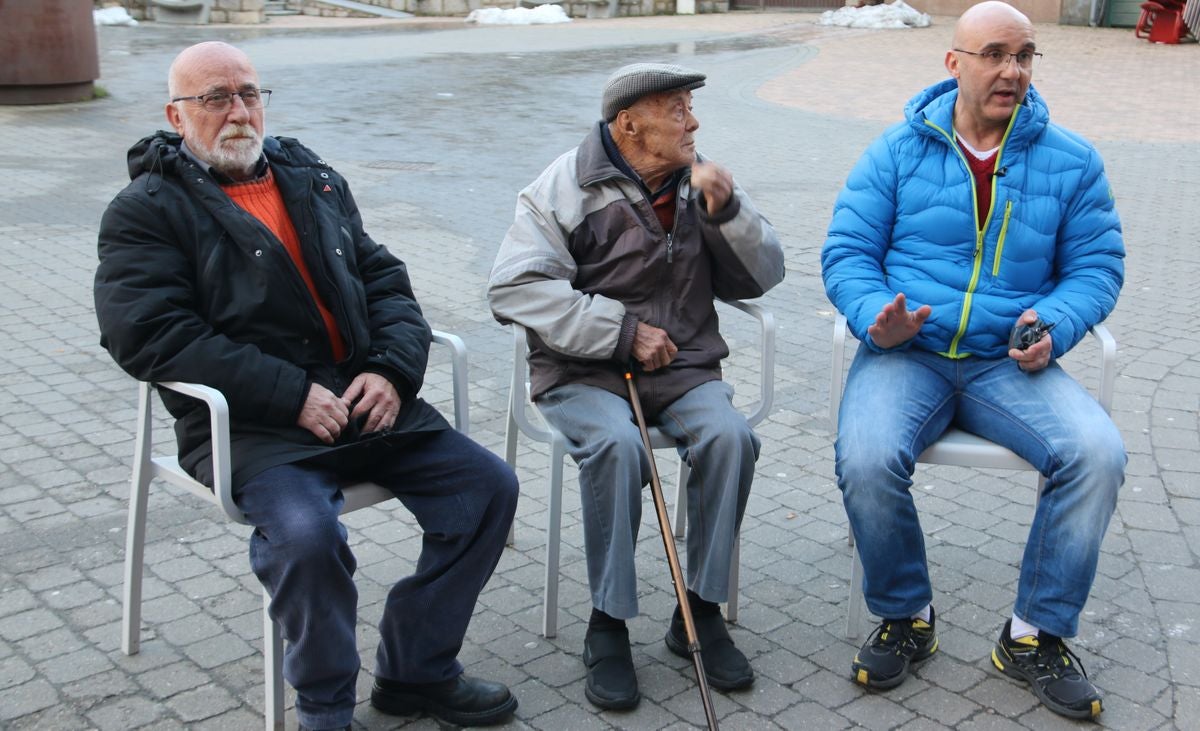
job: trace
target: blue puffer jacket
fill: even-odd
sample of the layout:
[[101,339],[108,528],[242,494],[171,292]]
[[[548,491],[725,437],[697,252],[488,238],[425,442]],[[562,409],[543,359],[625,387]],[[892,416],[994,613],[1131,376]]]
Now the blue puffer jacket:
[[911,309],[930,304],[933,313],[909,345],[955,358],[973,355],[992,358],[1006,356],[1008,334],[1022,311],[1033,307],[1044,321],[1057,324],[1052,334],[1054,358],[1064,354],[1113,309],[1123,280],[1123,242],[1112,194],[1099,154],[1086,140],[1050,122],[1047,106],[1032,87],[1014,113],[997,157],[991,209],[980,233],[976,212],[974,179],[954,137],[952,123],[958,83],[951,78],[925,89],[906,105],[906,121],[889,129],[871,145],[853,169],[837,201],[821,259],[826,293],[861,341],[877,349],[865,332],[884,305],[903,292]]

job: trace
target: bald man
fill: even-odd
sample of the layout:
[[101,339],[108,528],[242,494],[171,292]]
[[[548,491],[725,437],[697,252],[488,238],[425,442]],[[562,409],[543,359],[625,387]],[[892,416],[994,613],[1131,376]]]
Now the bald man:
[[[944,61],[951,77],[920,92],[906,107],[906,120],[885,132],[862,156],[837,200],[821,258],[826,292],[860,342],[841,405],[836,450],[836,475],[864,569],[863,587],[869,609],[883,620],[851,663],[853,680],[875,690],[895,687],[938,650],[933,596],[921,528],[910,491],[915,459],[950,426],[965,430],[1012,449],[1046,477],[1021,564],[1014,606],[991,655],[998,670],[1030,684],[1040,700],[1056,713],[1077,718],[1095,718],[1102,710],[1101,697],[1062,638],[1074,636],[1096,572],[1100,545],[1124,479],[1126,457],[1120,434],[1101,406],[1055,362],[1113,310],[1123,281],[1123,241],[1113,198],[1099,155],[1086,140],[1050,122],[1046,104],[1030,83],[1039,54],[1031,21],[1006,3],[984,2],[963,13]],[[1015,539],[1015,532],[999,520],[990,530]],[[1009,344],[1014,331],[1031,333],[1023,343]]]
[[[100,224],[95,299],[102,343],[121,367],[140,381],[196,381],[221,391],[229,403],[234,499],[252,526],[249,563],[271,597],[269,611],[285,637],[284,676],[296,691],[296,715],[304,729],[350,729],[360,662],[355,639],[357,593],[353,578],[356,563],[338,516],[343,503],[340,482],[370,480],[389,488],[415,516],[425,533],[415,573],[395,584],[384,603],[371,704],[386,714],[426,712],[455,725],[502,723],[518,704],[504,685],[466,676],[457,658],[476,600],[499,559],[515,509],[518,483],[503,461],[455,430],[419,396],[432,334],[412,293],[405,265],[367,235],[346,181],[317,155],[291,138],[263,137],[269,95],[246,54],[224,43],[208,42],[185,49],[170,67],[166,116],[176,133],[158,132],[139,141],[127,154],[132,181],[111,203]],[[176,420],[180,464],[198,479],[212,485],[212,450],[204,405],[164,390],[161,399]]]

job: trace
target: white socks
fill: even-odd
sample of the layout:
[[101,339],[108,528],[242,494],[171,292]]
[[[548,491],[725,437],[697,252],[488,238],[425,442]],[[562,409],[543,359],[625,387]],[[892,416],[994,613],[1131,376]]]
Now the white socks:
[[1018,617],[1014,613],[1012,617],[1010,629],[1010,638],[1016,640],[1028,636],[1037,636],[1039,631],[1038,629]]
[[910,617],[913,619],[919,619],[929,624],[931,617],[931,606],[927,604],[924,608]]

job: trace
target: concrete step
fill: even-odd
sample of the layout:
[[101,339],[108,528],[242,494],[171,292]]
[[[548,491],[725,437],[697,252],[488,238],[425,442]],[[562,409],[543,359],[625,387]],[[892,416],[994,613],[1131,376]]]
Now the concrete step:
[[335,7],[379,17],[401,19],[414,17],[412,13],[386,8],[352,0],[309,0],[314,4],[318,5]]
[[300,10],[289,8],[286,0],[267,0],[264,5],[264,9],[265,15],[272,16],[277,16],[296,15],[300,14]]

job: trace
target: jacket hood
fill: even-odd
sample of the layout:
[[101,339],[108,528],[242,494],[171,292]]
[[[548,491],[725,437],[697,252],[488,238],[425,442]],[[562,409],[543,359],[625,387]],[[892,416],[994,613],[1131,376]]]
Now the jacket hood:
[[[132,181],[142,175],[161,176],[166,173],[174,174],[184,159],[181,154],[182,137],[177,133],[160,130],[141,139],[130,148],[127,154],[128,172]],[[272,163],[303,167],[328,167],[324,160],[292,138],[267,136],[263,142],[263,152]],[[152,177],[147,183],[147,190],[153,194],[160,187]]]
[[[948,132],[952,129],[954,108],[958,95],[957,79],[949,78],[926,88],[910,99],[904,108],[905,120],[920,134],[939,134],[928,125],[932,124]],[[1049,113],[1047,105],[1031,83],[1022,104],[1018,108],[1018,116],[1006,145],[1010,149],[1018,148],[1040,133],[1049,122]]]

